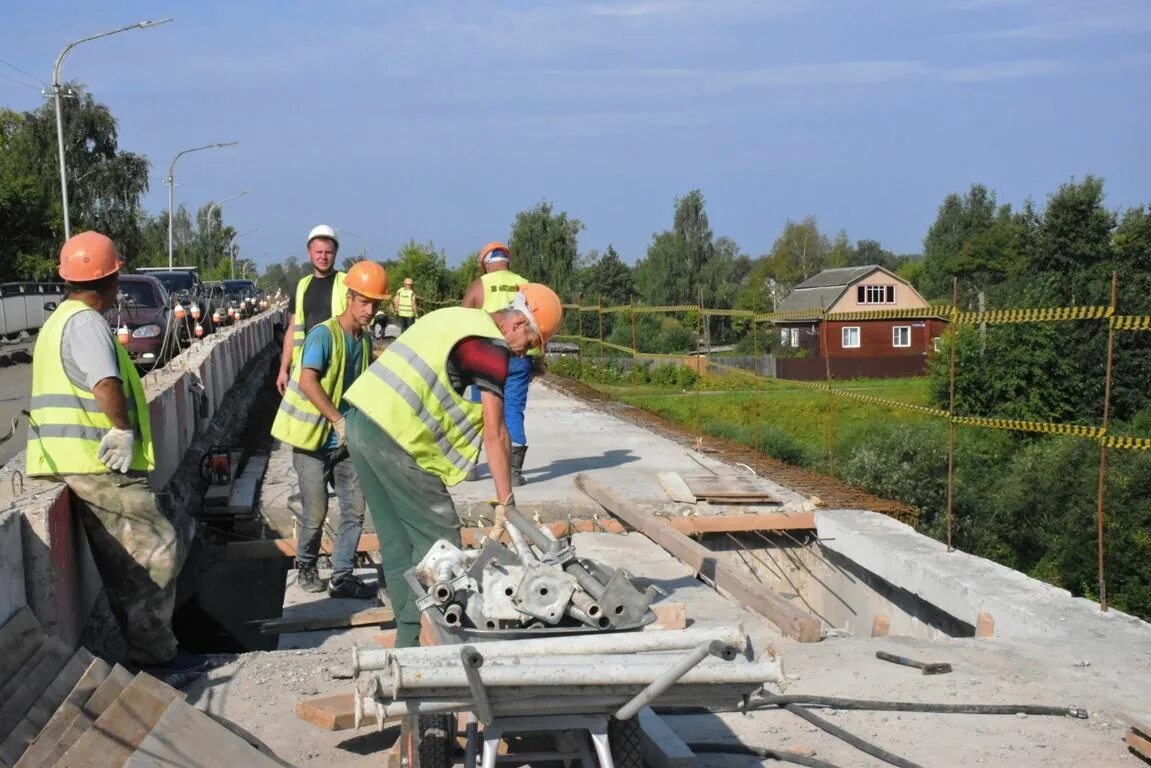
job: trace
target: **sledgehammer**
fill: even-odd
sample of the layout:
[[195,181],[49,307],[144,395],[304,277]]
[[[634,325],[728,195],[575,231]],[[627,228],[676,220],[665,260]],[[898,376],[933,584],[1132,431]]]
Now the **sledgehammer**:
[[875,656],[879,659],[902,665],[918,668],[922,670],[922,674],[927,675],[943,674],[952,672],[952,666],[948,663],[928,663],[917,661],[909,658],[891,654],[881,651],[877,651]]

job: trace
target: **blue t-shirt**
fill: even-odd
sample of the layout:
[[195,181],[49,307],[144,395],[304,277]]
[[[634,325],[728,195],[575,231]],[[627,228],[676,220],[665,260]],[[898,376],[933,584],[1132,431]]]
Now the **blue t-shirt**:
[[[332,335],[326,326],[321,324],[315,326],[308,332],[304,344],[301,361],[301,366],[317,371],[321,379],[331,364],[333,344]],[[345,393],[359,375],[362,367],[363,345],[361,340],[344,330],[345,358],[344,389]],[[338,440],[335,430],[330,430],[327,441],[323,447],[327,449],[335,448]],[[338,405],[338,409],[343,415],[351,405],[345,400]]]

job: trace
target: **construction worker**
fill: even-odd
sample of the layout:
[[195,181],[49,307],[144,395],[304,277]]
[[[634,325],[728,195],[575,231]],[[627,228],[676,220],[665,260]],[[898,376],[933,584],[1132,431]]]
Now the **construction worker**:
[[336,270],[335,265],[339,244],[335,230],[327,225],[318,225],[309,232],[306,245],[313,272],[299,280],[288,306],[290,334],[285,332],[282,349],[280,367],[276,382],[279,393],[284,394],[292,368],[298,367],[306,334],[312,327],[344,312],[346,308],[346,292],[344,284],[344,273]]
[[331,477],[341,508],[339,526],[331,557],[332,573],[327,592],[333,597],[368,598],[376,596],[376,588],[363,582],[353,572],[355,556],[364,520],[364,498],[346,448],[344,413],[349,407],[343,395],[371,363],[371,339],[366,329],[389,290],[385,268],[372,261],[359,261],[351,267],[345,277],[347,308],[339,315],[314,326],[306,336],[299,365],[294,368],[272,427],[272,436],[293,447],[293,465],[298,477],[301,501],[296,554],[297,583],[304,591],[316,593],[325,589],[316,567],[328,505],[327,482]]
[[[491,313],[481,309],[453,307],[430,312],[396,340],[344,395],[352,405],[346,414],[348,447],[378,534],[387,589],[397,621],[396,647],[417,645],[420,617],[404,575],[441,538],[460,545],[459,521],[448,488],[461,482],[478,457],[481,441],[486,450],[499,503],[514,508],[509,463],[510,446],[503,411],[503,390],[507,377],[509,360],[545,343],[560,325],[563,310],[559,298],[547,286],[531,283],[522,287],[505,307]],[[474,404],[462,395],[469,385],[481,390],[481,404]]]
[[[489,312],[504,308],[522,285],[529,281],[510,270],[510,252],[506,245],[498,242],[490,242],[480,251],[479,260],[483,274],[470,284],[461,303],[463,307],[481,308]],[[511,469],[513,486],[522,486],[526,482],[522,472],[528,446],[524,425],[528,391],[533,369],[533,359],[539,355],[540,350],[533,350],[528,356],[514,358],[510,361],[507,381],[504,388],[504,412],[511,441]],[[479,392],[473,389],[471,395],[473,402],[479,402]],[[476,480],[474,468],[468,479]]]
[[155,467],[148,404],[139,375],[124,348],[117,343],[103,313],[116,304],[121,263],[112,240],[91,230],[71,237],[61,249],[59,274],[66,282],[66,298],[53,312],[40,331],[34,349],[26,464],[27,475],[51,477],[69,486],[73,510],[84,527],[114,615],[124,636],[129,665],[160,675],[191,671],[203,665],[203,659],[179,650],[171,623],[180,558],[177,532],[148,485],[148,472]]
[[405,330],[413,324],[418,316],[418,309],[417,298],[413,289],[414,283],[413,278],[409,277],[404,279],[402,288],[398,289],[392,300],[393,308],[398,318],[401,332]]

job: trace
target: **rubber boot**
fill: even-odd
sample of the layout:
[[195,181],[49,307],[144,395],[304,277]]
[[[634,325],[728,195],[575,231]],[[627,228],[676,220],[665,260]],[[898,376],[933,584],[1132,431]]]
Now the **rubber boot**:
[[517,487],[525,485],[526,481],[522,473],[522,470],[527,449],[527,445],[513,445],[511,448],[510,460],[511,476],[511,483],[513,487]]

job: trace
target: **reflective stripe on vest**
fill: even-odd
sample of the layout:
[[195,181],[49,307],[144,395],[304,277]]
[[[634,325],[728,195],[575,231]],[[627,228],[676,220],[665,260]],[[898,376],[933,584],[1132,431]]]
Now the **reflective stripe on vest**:
[[529,282],[521,276],[509,270],[499,270],[486,273],[480,277],[483,288],[484,301],[482,307],[486,312],[492,313],[507,308],[519,287]]
[[397,312],[400,317],[414,317],[414,290],[407,288],[401,288],[396,291],[397,305]]
[[[306,332],[309,328],[304,313],[304,298],[307,288],[314,278],[314,274],[305,276],[298,282],[295,297],[295,308],[292,331],[292,366],[298,367]],[[331,315],[311,324],[313,326],[343,313],[347,306],[347,292],[344,272],[336,271],[331,296]]]
[[[303,366],[298,364],[293,369],[282,400],[271,429],[272,436],[292,446],[305,450],[317,450],[327,441],[331,424],[311,402],[303,392],[299,384]],[[332,357],[327,369],[320,378],[320,385],[338,411],[344,393],[344,378],[347,358],[345,335],[337,317],[333,317],[321,324],[332,337]],[[367,334],[362,334],[359,342],[362,346],[360,375],[366,370],[371,359],[371,343]]]
[[[54,311],[39,333],[34,351],[26,466],[28,475],[97,474],[111,471],[98,459],[99,442],[114,427],[90,391],[73,385],[64,370],[61,351],[64,329],[69,319],[90,307],[80,301],[66,300]],[[119,376],[127,403],[127,414],[137,436],[130,469],[149,472],[154,466],[152,439],[148,407],[139,375],[123,347],[113,341],[116,351]]]
[[459,341],[472,336],[503,340],[503,336],[489,314],[484,310],[452,307],[430,312],[405,332],[401,340],[394,341],[370,368],[345,394],[346,398],[412,456],[421,469],[438,476],[449,486],[460,483],[478,458],[483,429],[482,406],[464,399],[454,391],[446,371],[448,356]]

